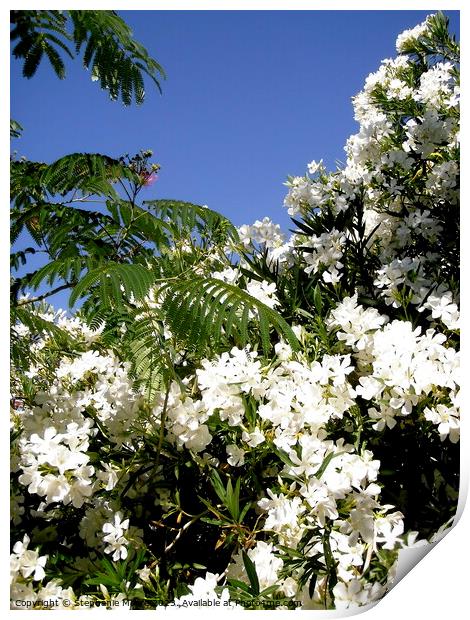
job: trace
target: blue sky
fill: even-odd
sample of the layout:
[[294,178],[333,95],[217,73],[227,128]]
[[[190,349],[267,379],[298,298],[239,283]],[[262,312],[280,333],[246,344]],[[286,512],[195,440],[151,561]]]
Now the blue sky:
[[[112,102],[83,69],[79,59],[67,62],[67,78],[60,82],[45,61],[31,81],[21,77],[21,62],[11,60],[11,116],[24,126],[23,136],[12,144],[19,154],[34,160],[51,161],[70,152],[99,152],[115,156],[150,147],[162,168],[157,183],[145,190],[145,198],[172,198],[205,204],[229,217],[237,226],[268,215],[287,231],[290,222],[283,205],[286,175],[303,175],[310,160],[323,158],[328,168],[335,169],[337,160],[344,160],[343,147],[348,136],[357,131],[350,98],[360,90],[368,73],[377,69],[382,59],[395,56],[396,34],[421,22],[429,12],[419,11],[144,11],[118,11],[140,41],[165,69],[168,78],[162,82],[162,96],[148,81],[146,101],[142,106],[125,107],[120,103]],[[458,32],[458,11],[448,12],[453,32]],[[59,296],[54,302],[65,306],[65,296]]]

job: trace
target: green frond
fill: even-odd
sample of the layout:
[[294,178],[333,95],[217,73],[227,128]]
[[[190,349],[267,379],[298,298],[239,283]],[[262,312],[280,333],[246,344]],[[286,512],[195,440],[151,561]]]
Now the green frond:
[[[137,62],[135,67],[133,67],[131,78],[132,78],[132,87],[135,94],[135,97],[138,104],[143,103],[145,96],[145,89],[144,82],[141,71],[138,70],[139,64]],[[160,85],[157,80],[157,88],[161,91]]]
[[[59,78],[65,77],[65,66],[61,57],[61,52],[72,58],[74,57],[67,44],[68,41],[73,41],[77,55],[85,44],[83,66],[92,71],[92,76],[98,78],[101,88],[107,90],[112,100],[121,99],[125,105],[131,105],[133,98],[137,104],[141,104],[145,96],[143,81],[144,74],[150,78],[161,92],[160,79],[165,79],[165,74],[161,66],[151,57],[143,46],[133,39],[131,30],[115,11],[88,10],[51,11],[43,10],[11,11],[11,21],[13,25],[10,35],[12,41],[17,41],[12,52],[14,57],[24,60],[23,75],[29,79],[35,74],[44,55],[46,55]],[[66,31],[67,22],[71,22],[72,34]]]
[[83,257],[77,257],[73,256],[71,257],[63,258],[52,261],[34,272],[29,279],[28,284],[32,289],[36,289],[45,281],[48,285],[52,285],[56,280],[71,281],[78,281],[81,273],[84,267],[84,261]]
[[74,288],[69,301],[70,308],[81,298],[89,294],[92,288],[99,287],[99,293],[103,306],[110,306],[110,298],[119,303],[124,295],[129,299],[132,297],[136,300],[141,299],[147,295],[150,287],[154,281],[154,276],[150,271],[141,265],[135,264],[106,263],[96,268],[90,269],[86,275],[82,278]]
[[162,310],[165,314],[165,319],[178,341],[190,350],[200,352],[208,347],[217,345],[224,339],[235,338],[241,346],[248,344],[249,326],[250,321],[254,321],[261,334],[263,350],[267,355],[271,347],[270,332],[272,328],[291,345],[294,350],[298,350],[299,344],[294,332],[280,314],[236,286],[213,278],[194,277],[190,280],[167,282],[159,291],[164,295]]
[[61,79],[65,79],[65,66],[60,56],[56,50],[46,42],[44,44],[44,50],[57,76]]
[[39,184],[40,175],[46,164],[35,162],[19,160],[12,160],[10,163],[10,200],[18,204],[31,203],[31,200],[38,200],[42,195],[42,190]]
[[58,37],[51,32],[56,31],[62,36],[68,39],[70,38],[68,34],[62,29],[55,28],[54,26],[48,26],[49,32],[45,32],[44,35],[45,39],[52,42],[62,49],[70,58],[74,57],[68,46]]
[[[83,64],[86,69],[92,66],[92,62],[97,46],[98,42],[93,34],[91,34],[87,42],[84,53],[83,58]],[[83,39],[84,42],[86,40],[86,36]],[[82,41],[80,38],[80,46]]]
[[116,197],[117,195],[113,187],[113,183],[120,178],[130,179],[135,177],[130,169],[117,160],[99,153],[74,153],[63,157],[49,165],[45,166],[42,171],[39,179],[42,186],[46,188],[48,192],[63,194],[77,188],[84,192],[106,195]]
[[132,372],[139,386],[144,389],[147,397],[151,400],[157,392],[161,390],[168,361],[162,354],[165,346],[164,326],[160,316],[160,312],[156,309],[147,309],[143,310],[139,308],[128,313],[126,320],[127,330],[120,343],[121,348],[126,351],[127,357],[131,361]]
[[48,57],[55,72],[62,79],[65,75],[65,67],[57,49],[63,50],[68,56],[74,57],[63,39],[69,40],[70,36],[64,28],[66,19],[63,15],[55,11],[12,11],[11,21],[15,25],[10,34],[11,41],[19,39],[13,50],[14,58],[24,58],[23,75],[30,79],[36,72],[44,54]]
[[188,236],[193,232],[197,232],[201,237],[204,233],[208,240],[213,243],[217,243],[230,240],[238,241],[238,234],[236,228],[226,217],[215,211],[206,207],[187,202],[168,199],[143,201],[143,205],[149,208],[161,221],[165,222],[168,230],[173,236],[178,237]]
[[49,164],[27,161],[11,161],[10,169],[11,200],[17,203],[22,203],[31,199],[38,201],[44,201],[46,192],[53,196],[59,194],[64,196],[69,192],[77,190],[82,194],[102,195],[111,198],[119,198],[113,186],[118,179],[134,181],[139,181],[138,177],[127,165],[116,159],[97,153],[71,153]]
[[25,61],[23,67],[23,76],[26,78],[31,78],[36,72],[38,68],[42,58],[44,51],[41,39],[35,41],[29,50],[25,57]]
[[12,119],[10,119],[10,138],[19,138],[23,129],[23,127],[16,121]]
[[43,247],[44,243],[43,242],[42,233],[40,229],[36,225],[35,221],[32,219],[25,222],[25,227],[35,242],[39,247]]
[[20,265],[25,265],[27,261],[26,254],[35,254],[36,250],[32,247],[28,247],[23,250],[18,251],[14,252],[10,255],[10,265],[12,269],[18,269]]
[[[133,67],[132,62],[130,58],[123,58],[119,66],[119,79],[121,87],[122,98],[124,105],[130,106],[132,102],[133,86],[134,86],[132,77]],[[141,101],[137,101],[137,103],[141,103]]]

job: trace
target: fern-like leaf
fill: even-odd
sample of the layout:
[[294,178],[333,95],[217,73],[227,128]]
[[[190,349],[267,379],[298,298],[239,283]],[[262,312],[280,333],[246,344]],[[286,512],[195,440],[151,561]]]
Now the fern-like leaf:
[[242,346],[248,343],[250,315],[257,324],[261,335],[263,351],[268,354],[271,346],[270,339],[270,331],[273,327],[278,334],[286,340],[294,350],[298,350],[299,343],[293,331],[280,314],[238,287],[216,279],[196,276],[189,280],[167,282],[159,291],[164,297],[162,308],[170,328],[177,339],[191,350],[200,352],[209,345],[217,345],[224,338],[234,337]]
[[135,176],[129,168],[117,160],[107,156],[95,153],[73,153],[57,160],[43,169],[40,178],[40,183],[51,193],[58,193],[63,194],[77,188],[83,192],[87,192],[118,197],[113,187],[113,183],[120,178],[133,179]]
[[150,287],[154,281],[154,276],[150,271],[141,265],[135,264],[106,263],[95,268],[90,269],[86,275],[80,280],[73,290],[69,300],[70,308],[83,296],[88,294],[93,288],[98,286],[102,302],[104,306],[110,306],[110,292],[112,297],[118,304],[123,296],[137,300],[144,298],[148,293]]
[[35,41],[33,45],[30,48],[25,58],[25,61],[23,67],[23,76],[27,78],[31,78],[36,72],[43,56],[44,51],[41,39]]
[[230,240],[237,241],[238,237],[237,229],[226,217],[215,211],[206,207],[187,202],[168,199],[153,200],[145,201],[142,204],[155,214],[165,225],[168,231],[175,237],[187,236],[193,231],[198,232],[201,236],[204,231],[208,237],[204,241],[213,243]]
[[[144,101],[143,74],[147,75],[161,92],[160,80],[165,78],[164,70],[148,53],[144,47],[133,39],[131,30],[114,11],[81,10],[59,11],[35,10],[11,11],[11,22],[13,26],[10,35],[12,41],[17,41],[12,52],[15,58],[24,59],[23,75],[29,79],[35,74],[43,57],[47,56],[58,78],[65,78],[65,65],[59,52],[63,52],[70,57],[74,57],[66,42],[73,41],[77,55],[85,47],[83,62],[85,68],[91,68],[93,77],[98,79],[102,88],[108,91],[111,99],[116,100],[120,97],[125,105],[130,105],[133,97],[138,105]],[[68,21],[72,26],[72,34],[66,28]]]
[[127,313],[125,320],[128,329],[121,341],[121,347],[126,353],[126,357],[131,363],[132,372],[138,385],[144,390],[147,397],[151,400],[157,392],[161,391],[164,381],[164,376],[169,361],[161,354],[166,346],[164,335],[164,325],[161,319],[161,313],[155,308],[150,309],[144,306],[144,308],[135,309]]

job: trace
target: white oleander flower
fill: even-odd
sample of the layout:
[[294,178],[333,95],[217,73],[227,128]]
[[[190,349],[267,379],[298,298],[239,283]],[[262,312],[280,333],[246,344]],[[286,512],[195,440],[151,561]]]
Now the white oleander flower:
[[12,580],[16,579],[16,575],[20,574],[26,579],[32,576],[34,581],[41,581],[45,576],[44,568],[47,562],[48,556],[39,556],[39,552],[28,549],[30,538],[25,533],[23,541],[17,541],[13,547],[13,552],[10,557],[10,572]]
[[245,461],[245,451],[241,448],[240,448],[233,444],[226,446],[226,452],[228,456],[227,461],[230,465],[235,466],[242,466]]
[[107,545],[104,550],[107,553],[113,554],[113,560],[126,559],[128,554],[127,546],[129,542],[124,535],[125,531],[129,528],[129,519],[122,520],[122,512],[117,512],[114,516],[113,522],[107,522],[102,526],[102,530],[104,533],[103,540]]

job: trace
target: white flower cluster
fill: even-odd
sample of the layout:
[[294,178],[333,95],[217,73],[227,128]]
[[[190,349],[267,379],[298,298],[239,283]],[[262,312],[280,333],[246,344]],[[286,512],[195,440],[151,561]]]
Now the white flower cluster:
[[[346,146],[347,160],[345,168],[329,175],[322,172],[318,177],[289,177],[289,191],[284,202],[290,215],[327,212],[340,213],[361,196],[368,246],[382,263],[377,269],[375,284],[388,303],[400,307],[407,304],[411,292],[411,303],[420,306],[420,311],[430,309],[433,319],[438,319],[450,330],[458,330],[458,311],[454,285],[441,279],[446,269],[445,258],[435,249],[446,245],[449,218],[458,221],[458,211],[448,211],[444,204],[457,206],[459,169],[456,150],[459,144],[458,117],[459,88],[455,64],[447,60],[431,63],[416,75],[416,65],[409,55],[384,60],[378,71],[368,76],[363,89],[353,100],[356,119],[359,123],[359,132],[348,139]],[[345,260],[343,243],[352,233],[331,227],[324,232],[310,235],[297,233],[293,241],[294,248],[301,252],[307,274],[315,274],[319,270],[325,282],[335,284],[341,281]],[[429,16],[424,23],[398,37],[396,48],[400,51],[423,35],[430,36],[435,16]],[[401,114],[402,121],[397,122],[397,114]],[[310,246],[313,251],[301,251]]]
[[90,457],[86,454],[89,444],[88,439],[91,421],[87,420],[82,428],[73,422],[67,425],[66,433],[58,433],[54,427],[49,426],[44,430],[43,437],[34,432],[28,439],[20,442],[20,449],[22,454],[21,467],[23,471],[19,478],[19,482],[27,487],[29,493],[37,494],[45,498],[46,504],[61,502],[65,505],[70,504],[79,509],[93,493],[92,481],[94,468],[88,464]]
[[201,604],[201,601],[210,601],[212,605],[218,604],[217,610],[225,610],[240,608],[238,605],[231,602],[229,592],[227,588],[222,589],[220,596],[215,590],[220,579],[219,575],[213,573],[207,572],[205,577],[197,577],[193,585],[189,585],[190,593],[175,599],[172,607],[185,608],[191,608],[196,602],[196,605]]
[[396,42],[396,50],[401,53],[411,41],[412,42],[427,34],[429,30],[429,23],[433,15],[429,15],[425,21],[411,29],[408,29],[398,35]]
[[290,177],[286,184],[290,189],[284,201],[284,205],[288,208],[288,214],[293,217],[301,213],[303,208],[307,207],[313,210],[320,206],[325,198],[326,194],[322,183],[313,180],[309,176],[304,177]]
[[254,243],[262,245],[266,248],[274,248],[283,244],[284,236],[278,224],[273,223],[269,217],[265,217],[262,221],[258,220],[251,225],[242,225],[238,230],[239,236],[242,243],[247,246],[251,243]]
[[250,295],[269,307],[273,308],[280,305],[279,301],[276,294],[276,284],[273,282],[269,283],[265,280],[261,281],[251,280],[247,284],[246,290]]
[[[267,543],[262,541],[258,541],[255,546],[248,550],[247,554],[250,559],[255,565],[260,587],[262,590],[271,586],[279,582],[279,572],[283,565],[283,561],[272,552],[275,551],[273,543]],[[229,566],[227,576],[234,579],[243,580],[247,579],[241,551],[234,556],[232,563]]]
[[[181,391],[181,387],[177,384],[173,382],[167,401],[167,420],[166,425],[170,438],[180,448],[185,447],[196,452],[202,451],[210,442],[212,438],[207,425],[205,423],[210,416],[210,412],[203,407],[202,401],[195,400]],[[164,406],[165,396],[161,394],[157,396],[154,414],[159,419]]]
[[[44,584],[45,574],[44,568],[49,556],[40,556],[38,552],[28,548],[31,538],[25,534],[22,541],[17,541],[13,547],[13,552],[10,557],[10,596],[12,609],[50,608],[66,610],[69,604],[76,599],[71,587],[65,589],[61,586],[59,580],[52,580]],[[34,582],[38,582],[40,587],[35,587]]]
[[129,526],[129,519],[122,520],[122,513],[119,512],[114,515],[114,520],[112,523],[108,522],[103,525],[102,529],[104,533],[103,540],[107,545],[104,550],[106,553],[113,554],[112,557],[114,561],[121,559],[126,559],[128,554],[127,547],[129,541],[125,538],[125,533]]
[[[40,496],[43,500],[37,511],[38,516],[46,517],[46,510],[50,505],[72,506],[76,508],[88,507],[80,525],[80,535],[90,547],[101,547],[105,553],[112,553],[115,560],[126,557],[128,540],[123,533],[129,526],[129,520],[122,521],[122,516],[116,507],[98,496],[94,498],[95,493],[114,489],[120,476],[126,483],[127,477],[110,464],[103,461],[90,465],[91,442],[95,441],[98,433],[106,432],[106,440],[117,446],[130,445],[136,440],[136,430],[133,426],[137,421],[141,399],[135,391],[128,375],[128,364],[123,364],[112,354],[102,355],[96,350],[88,350],[69,358],[63,357],[56,366],[33,367],[27,374],[43,388],[46,373],[50,382],[48,391],[38,390],[33,405],[14,412],[13,425],[22,431],[15,444],[13,471],[19,471],[18,482],[26,488],[29,494]],[[75,336],[89,342],[89,330],[80,319],[62,321],[61,326]],[[129,539],[138,544],[141,532],[132,526],[129,530]],[[47,313],[48,320],[61,320],[62,313]],[[15,513],[14,520],[19,524],[25,508],[20,506],[21,511]],[[42,595],[40,591],[32,598],[39,606]],[[60,596],[60,585],[51,582],[57,590],[55,596]],[[46,346],[44,340],[38,351]],[[14,501],[21,502],[21,495]],[[35,575],[41,572],[39,566]]]
[[303,257],[306,264],[305,273],[315,273],[322,269],[322,277],[324,281],[334,284],[338,283],[341,277],[341,273],[339,271],[343,265],[340,261],[342,258],[342,246],[345,240],[344,235],[334,228],[331,232],[324,233],[319,236],[312,235],[302,246],[312,248],[312,252],[303,252]]
[[439,402],[445,393],[449,404],[439,403],[436,409],[425,408],[425,418],[437,424],[442,441],[448,436],[453,443],[459,440],[459,411],[457,405],[459,381],[459,353],[453,348],[445,345],[446,337],[430,328],[423,335],[420,327],[414,329],[410,322],[396,320],[383,325],[387,320],[374,309],[370,308],[366,310],[357,303],[357,295],[347,298],[332,311],[329,322],[330,327],[340,328],[337,334],[354,352],[358,364],[359,382],[355,389],[356,394],[369,401],[368,415],[376,421],[374,428],[380,431],[386,427],[393,428],[396,424],[396,416],[409,416],[415,406],[434,397]]
[[[209,415],[217,414],[220,419],[228,422],[236,434],[237,442],[226,446],[228,464],[237,467],[243,465],[250,448],[262,447],[268,441],[285,454],[286,463],[279,475],[284,491],[276,492],[267,487],[267,496],[258,501],[258,505],[266,514],[262,531],[275,537],[279,544],[295,548],[308,528],[322,528],[333,522],[338,543],[333,552],[334,558],[340,562],[342,580],[349,581],[357,575],[356,567],[364,563],[368,547],[394,549],[400,545],[404,529],[401,513],[388,513],[390,507],[379,505],[380,488],[375,482],[380,464],[367,449],[358,454],[351,445],[329,439],[325,427],[330,420],[340,420],[354,405],[355,392],[347,377],[353,369],[350,356],[324,356],[321,361],[310,363],[285,357],[264,368],[254,352],[234,348],[212,362],[203,362],[203,368],[197,371],[197,382],[202,396],[197,405],[174,385],[168,403],[168,429],[181,445],[179,424],[189,426],[188,419],[195,425],[184,432],[195,431],[196,419],[207,421]],[[291,595],[298,594],[295,583],[279,578],[279,572],[283,565],[276,545],[259,540],[248,554],[256,567],[261,586],[266,587],[277,584]],[[227,576],[247,581],[247,577],[241,555],[235,555]],[[247,398],[257,403],[258,422],[254,425],[249,422],[246,414]],[[383,324],[371,311],[363,311],[364,316],[373,315],[372,328]],[[209,445],[210,437],[194,448],[200,452]],[[343,505],[348,505],[349,518],[339,518]],[[299,480],[286,486],[282,477]],[[356,541],[354,555],[350,549],[352,540]],[[197,409],[198,415],[186,415]],[[369,586],[362,584],[366,592]]]
[[261,220],[257,220],[251,225],[242,225],[238,230],[240,240],[245,249],[252,247],[261,248],[267,253],[267,262],[270,266],[277,265],[277,269],[285,269],[292,265],[294,260],[293,253],[293,246],[292,239],[284,243],[285,237],[281,230],[279,225],[272,222],[270,218],[266,217]]
[[384,297],[386,304],[397,308],[403,305],[404,297],[411,303],[417,306],[420,313],[431,309],[430,319],[440,319],[449,330],[458,330],[460,326],[460,314],[458,306],[454,303],[452,293],[446,288],[445,284],[433,285],[431,279],[421,276],[422,266],[425,261],[420,257],[413,258],[406,256],[401,259],[397,258],[377,270],[374,284],[380,291],[380,295]]

